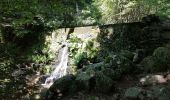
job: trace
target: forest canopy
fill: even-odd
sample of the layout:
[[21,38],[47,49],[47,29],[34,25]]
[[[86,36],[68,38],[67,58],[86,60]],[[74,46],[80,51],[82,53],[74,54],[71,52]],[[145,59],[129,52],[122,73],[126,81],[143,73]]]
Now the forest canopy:
[[[16,19],[19,19],[19,22],[23,23],[27,21],[32,20],[33,16],[37,15],[41,15],[50,26],[60,26],[65,24],[66,26],[73,25],[79,26],[77,25],[98,24],[116,23],[129,22],[135,22],[141,20],[141,18],[149,14],[157,14],[163,17],[170,17],[170,7],[169,0],[1,0],[0,2],[1,16],[0,20],[6,19],[10,19],[12,17]],[[12,23],[16,23],[18,22],[14,22]]]

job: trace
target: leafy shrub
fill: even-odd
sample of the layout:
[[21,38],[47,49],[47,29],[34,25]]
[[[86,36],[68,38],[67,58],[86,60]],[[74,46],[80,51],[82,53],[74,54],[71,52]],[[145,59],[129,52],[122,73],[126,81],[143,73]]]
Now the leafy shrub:
[[36,44],[30,48],[28,49],[26,53],[28,54],[26,54],[28,58],[28,60],[29,60],[36,63],[42,63],[47,64],[52,60],[54,59],[55,55],[54,53],[50,52],[49,47],[49,45],[47,44],[41,44],[41,42],[37,44]]
[[52,72],[52,67],[48,65],[45,66],[40,68],[40,72],[43,74],[47,74]]
[[80,53],[82,52],[78,53],[77,53],[74,58],[74,65],[78,66],[79,63],[84,63],[82,61],[83,59],[87,59],[87,53],[85,52]]
[[94,40],[86,40],[84,41],[79,38],[75,37],[76,36],[71,36],[71,39],[70,37],[69,41],[71,45],[70,46],[70,50],[71,64],[76,66],[80,65],[87,64],[88,61],[92,61],[93,63],[93,61],[96,57],[98,51],[96,47],[94,47]]

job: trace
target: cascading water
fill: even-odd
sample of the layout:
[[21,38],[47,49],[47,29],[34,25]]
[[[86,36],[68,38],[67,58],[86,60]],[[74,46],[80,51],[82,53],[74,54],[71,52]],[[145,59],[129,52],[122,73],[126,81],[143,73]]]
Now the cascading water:
[[55,69],[47,79],[46,77],[45,83],[41,85],[47,85],[51,86],[54,82],[56,80],[59,78],[60,78],[67,74],[67,72],[68,64],[67,66],[68,60],[68,46],[67,42],[65,42],[59,52],[59,54],[58,59],[59,63],[54,65]]

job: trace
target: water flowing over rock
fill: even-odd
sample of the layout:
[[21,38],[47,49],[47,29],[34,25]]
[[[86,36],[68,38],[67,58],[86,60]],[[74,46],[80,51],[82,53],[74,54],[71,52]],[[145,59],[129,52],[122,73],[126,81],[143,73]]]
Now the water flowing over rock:
[[68,66],[67,67],[68,59],[68,46],[67,42],[65,42],[59,52],[58,58],[58,62],[60,62],[54,65],[55,69],[51,74],[48,78],[47,76],[47,79],[46,79],[44,84],[41,84],[45,86],[47,85],[51,86],[54,82],[56,80],[66,75],[67,74],[67,70]]

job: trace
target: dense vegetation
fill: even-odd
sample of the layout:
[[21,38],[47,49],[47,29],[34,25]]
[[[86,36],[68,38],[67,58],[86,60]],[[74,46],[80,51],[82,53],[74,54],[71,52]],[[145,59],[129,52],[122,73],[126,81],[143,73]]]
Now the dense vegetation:
[[[95,39],[84,40],[71,33],[70,32],[67,41],[71,44],[69,47],[69,55],[70,59],[69,65],[71,66],[70,73],[75,74],[66,76],[58,80],[50,89],[47,94],[51,92],[55,93],[57,92],[52,90],[58,88],[64,91],[62,95],[73,93],[77,94],[77,92],[82,91],[86,93],[99,93],[106,94],[116,91],[115,84],[127,75],[134,75],[150,73],[165,72],[170,69],[170,59],[169,40],[161,37],[152,38],[152,34],[163,33],[169,32],[169,27],[168,29],[170,14],[170,0],[40,0],[1,0],[0,3],[0,74],[0,99],[5,99],[5,97],[9,92],[11,93],[8,99],[22,99],[17,97],[17,95],[24,95],[28,94],[30,95],[34,94],[27,89],[34,91],[34,86],[23,89],[27,83],[27,75],[34,76],[38,71],[42,75],[51,72],[52,69],[51,65],[56,58],[58,51],[54,53],[51,49],[51,42],[52,32],[59,28],[73,28],[79,26],[100,25],[100,31]],[[108,24],[115,24],[118,26],[114,26],[114,32],[110,32]],[[131,88],[137,93],[143,91],[143,90],[136,88]],[[51,98],[59,98],[50,94]],[[95,96],[90,99],[99,100]],[[134,27],[132,22],[137,22]],[[22,87],[20,93],[18,87]],[[15,72],[21,74],[17,75],[14,75]],[[125,23],[132,23],[132,24],[123,24]],[[66,84],[70,85],[68,88]],[[24,79],[21,82],[20,79]],[[23,84],[23,87],[19,84]],[[10,88],[15,86],[16,88]],[[78,85],[78,87],[74,85]],[[159,99],[163,100],[167,99]]]

